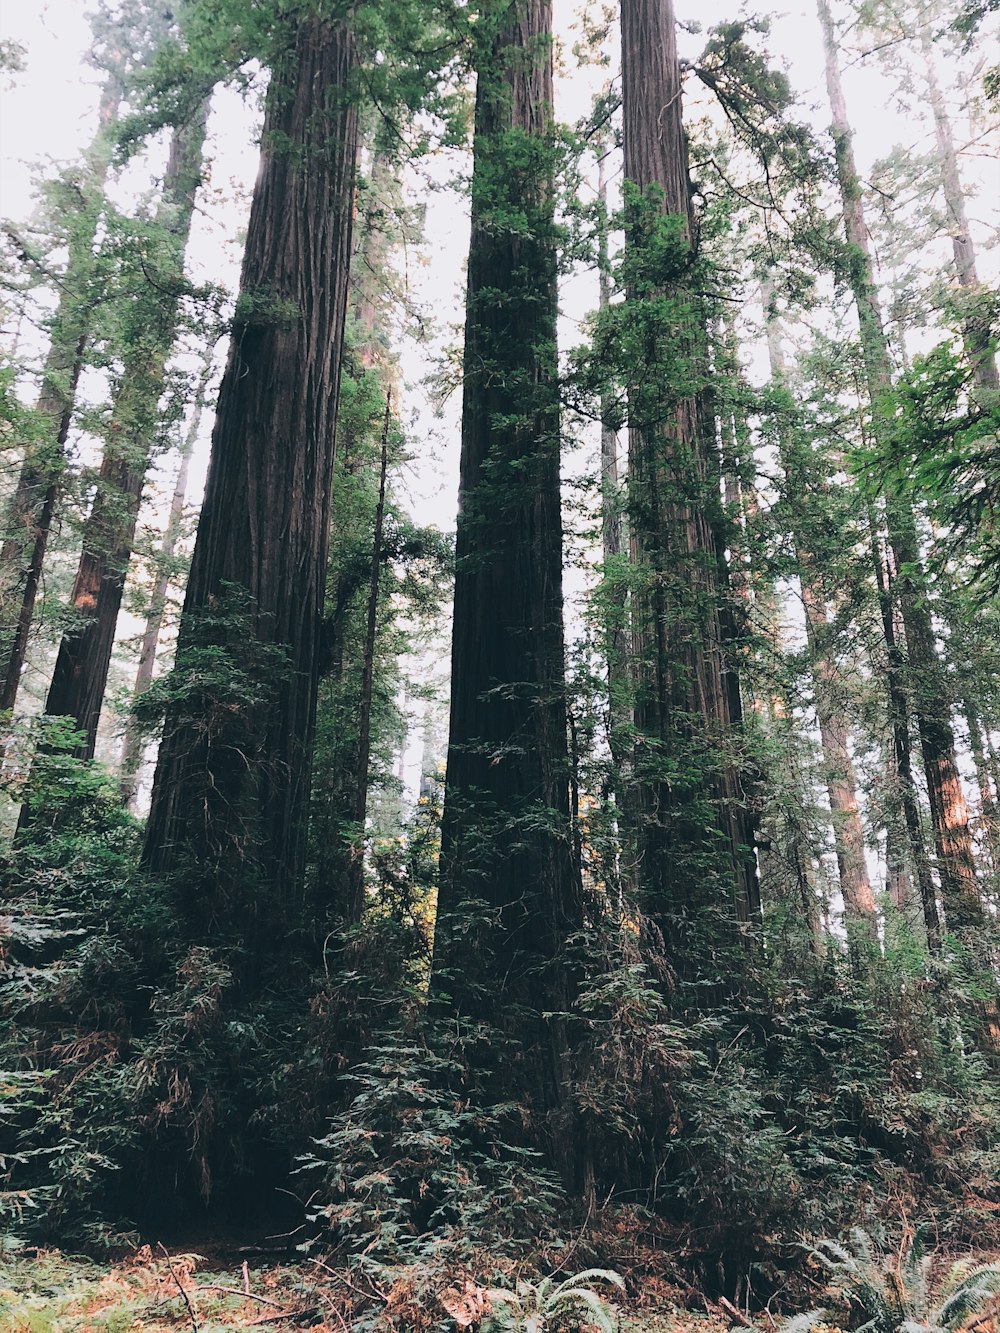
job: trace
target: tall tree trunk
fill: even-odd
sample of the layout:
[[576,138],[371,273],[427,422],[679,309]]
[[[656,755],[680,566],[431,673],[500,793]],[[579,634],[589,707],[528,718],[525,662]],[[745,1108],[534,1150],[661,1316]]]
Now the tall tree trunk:
[[260,167],[250,216],[237,317],[217,410],[210,465],[180,629],[174,683],[158,759],[144,853],[149,870],[182,876],[189,926],[237,947],[233,965],[252,985],[288,929],[300,900],[327,560],[335,426],[348,279],[357,127],[354,81],[357,48],[348,22],[308,16],[298,19],[293,43],[275,63],[268,95]]
[[113,72],[103,86],[98,113],[98,132],[87,153],[88,181],[83,190],[81,212],[70,237],[68,260],[51,329],[51,339],[43,370],[37,413],[51,427],[28,447],[6,517],[0,563],[0,710],[13,709],[23,670],[48,541],[57,509],[66,459],[65,451],[90,327],[95,295],[92,289],[95,240],[111,154],[111,133],[123,94],[121,78]]
[[[925,22],[920,29],[920,43],[934,123],[943,191],[945,199],[956,274],[961,286],[970,298],[982,292],[977,271],[975,252],[970,232],[953,133],[937,75],[930,27]],[[979,388],[995,393],[1000,391],[1000,379],[995,356],[991,349],[988,320],[984,321],[982,312],[973,308],[966,313],[964,321],[964,340]]]
[[[857,796],[857,781],[850,751],[848,729],[838,697],[840,683],[831,645],[825,592],[817,565],[809,548],[808,538],[801,524],[793,525],[792,537],[796,550],[826,786],[832,816],[837,862],[849,938],[861,938],[877,950],[878,938],[875,901],[867,869],[864,833]],[[787,390],[788,376],[776,317],[767,318],[767,342],[772,382]],[[779,460],[791,494],[802,497],[812,480],[802,475],[787,440],[779,438]],[[770,308],[770,293],[764,291],[764,309]]]
[[[152,683],[157,649],[166,609],[168,591],[171,579],[170,567],[175,555],[184,514],[191,460],[200,429],[213,359],[210,350],[206,355],[196,389],[192,417],[180,451],[180,460],[167,521],[158,558],[159,568],[150,598],[149,610],[141,643],[133,693],[133,704],[140,699]],[[125,725],[119,780],[122,801],[134,809],[137,791],[136,781],[143,755],[143,732],[131,711]]]
[[[627,793],[632,781],[632,689],[628,656],[627,587],[623,565],[622,496],[619,472],[619,437],[612,420],[612,396],[606,390],[601,397],[601,489],[600,506],[604,566],[599,611],[603,632],[607,674],[608,702],[607,737],[610,757],[608,793],[613,795],[619,814],[617,830],[621,834],[620,812],[628,799]],[[611,303],[611,267],[609,255],[609,223],[607,207],[606,152],[598,158],[598,259],[599,305],[602,316],[607,317]],[[604,867],[610,896],[620,900],[622,871],[635,866],[635,859],[612,854]],[[637,889],[633,872],[630,876],[633,900]],[[577,847],[578,862],[583,848]]]
[[[895,569],[892,584],[899,602],[906,636],[909,684],[914,694],[914,708],[929,798],[947,928],[956,933],[975,932],[983,923],[983,910],[976,877],[968,810],[958,771],[947,681],[937,650],[914,513],[906,500],[891,496],[886,499],[886,522]],[[841,81],[832,18],[827,0],[818,0],[818,11],[823,32],[826,78],[833,120],[833,134],[848,250],[848,275],[858,311],[862,346],[875,431],[890,432],[892,423],[890,359],[873,273],[860,184]]]
[[[638,680],[635,713],[637,744],[633,819],[643,906],[663,934],[674,963],[682,970],[699,969],[718,943],[749,932],[760,908],[751,829],[732,752],[741,722],[741,708],[727,638],[725,531],[713,421],[705,392],[708,359],[705,319],[693,292],[685,290],[685,263],[694,256],[694,232],[674,17],[671,0],[621,0],[625,178],[643,197],[632,201],[626,232],[626,255],[634,274],[627,296],[646,361],[629,393],[629,511],[631,556],[642,581],[632,593],[633,655]],[[665,320],[660,312],[665,292],[642,280],[644,298],[639,294],[644,252],[665,214],[676,220],[677,280],[669,293],[675,313]]]
[[364,898],[364,832],[368,802],[368,780],[371,749],[371,722],[378,609],[388,463],[389,433],[391,422],[391,393],[387,397],[380,452],[379,492],[375,513],[359,708],[357,756],[355,767],[356,779],[352,820],[358,832],[348,871],[347,922],[356,922],[362,917]]
[[204,101],[187,124],[174,130],[156,222],[157,271],[127,313],[130,344],[124,353],[122,374],[114,397],[95,497],[83,533],[83,547],[70,600],[78,621],[64,632],[45,706],[46,715],[71,717],[84,739],[77,752],[81,758],[92,758],[145,480],[155,440],[166,365],[175,340],[185,252],[201,171],[208,103]]
[[469,255],[452,664],[451,715],[432,985],[453,1016],[489,1022],[513,1040],[503,1046],[504,1068],[481,1071],[534,1109],[528,1135],[549,1148],[566,1172],[572,1136],[566,1133],[567,1040],[562,1019],[543,1015],[567,1011],[571,987],[566,941],[581,924],[580,892],[572,856],[563,638],[559,396],[556,375],[556,240],[553,215],[553,176],[551,8],[547,0],[502,0],[479,14],[471,241]]

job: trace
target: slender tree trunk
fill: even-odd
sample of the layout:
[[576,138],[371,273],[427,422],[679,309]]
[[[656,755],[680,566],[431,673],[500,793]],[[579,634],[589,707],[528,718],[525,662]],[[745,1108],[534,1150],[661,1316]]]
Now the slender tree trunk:
[[705,321],[695,296],[684,288],[683,256],[693,257],[694,232],[674,17],[670,0],[621,0],[625,178],[643,197],[632,202],[626,234],[627,253],[634,269],[665,214],[675,219],[680,274],[670,294],[687,308],[665,323],[657,313],[663,290],[645,303],[634,282],[627,296],[648,358],[648,372],[629,388],[629,512],[631,556],[644,582],[632,593],[633,655],[638,680],[635,716],[637,736],[634,820],[643,905],[664,936],[678,970],[697,969],[719,942],[750,932],[760,909],[751,829],[732,752],[742,716],[727,633],[725,530],[713,419],[704,390],[708,360]]
[[377,624],[388,462],[389,433],[391,421],[391,395],[387,395],[380,454],[379,494],[375,514],[359,709],[359,730],[355,771],[356,781],[352,821],[359,830],[348,872],[347,919],[349,923],[360,920],[364,903],[364,833],[368,801],[368,779],[371,745],[371,721]]
[[143,858],[150,870],[181,876],[190,927],[236,947],[233,965],[248,984],[258,980],[267,961],[277,966],[275,942],[286,937],[300,900],[328,549],[335,424],[348,280],[357,126],[353,83],[357,49],[348,23],[309,16],[298,19],[293,46],[276,63],[269,88],[260,167],[250,217],[236,324],[220,394],[209,469],[180,630],[171,701],[160,748]]
[[[893,586],[902,614],[907,646],[908,680],[915,694],[914,708],[929,796],[946,922],[952,932],[976,931],[984,922],[976,877],[967,805],[957,768],[950,702],[945,675],[937,650],[914,513],[907,502],[891,495],[886,501],[886,521],[895,570]],[[891,366],[873,274],[859,178],[841,82],[832,19],[827,0],[817,0],[824,41],[826,78],[833,119],[833,133],[848,249],[849,278],[858,310],[863,354],[876,431],[891,431]]]
[[79,220],[70,238],[68,263],[62,282],[36,410],[43,420],[52,423],[49,431],[28,447],[7,513],[0,562],[0,710],[13,709],[23,670],[48,541],[57,509],[66,459],[65,451],[93,312],[93,250],[104,187],[110,165],[111,132],[122,96],[121,78],[111,74],[104,85],[99,106],[97,135],[87,154],[89,174]]
[[[210,350],[206,356],[196,391],[192,416],[180,453],[180,461],[158,560],[159,568],[150,598],[150,607],[140,647],[139,658],[133,690],[133,705],[146,691],[152,682],[157,649],[164,619],[171,576],[170,567],[175,555],[184,514],[191,459],[199,433],[205,405],[205,397],[212,370],[212,355]],[[137,791],[136,781],[143,755],[143,732],[131,711],[125,725],[120,772],[120,789],[123,802],[133,809]]]
[[[934,122],[943,191],[946,205],[956,273],[959,283],[970,297],[982,292],[977,271],[975,252],[970,232],[953,133],[936,71],[932,38],[927,24],[920,28],[920,42]],[[993,393],[1000,391],[997,363],[990,346],[989,322],[980,311],[972,309],[965,315],[964,328],[965,343],[978,386]]]
[[189,123],[174,130],[156,221],[157,240],[162,245],[156,274],[128,313],[131,345],[125,350],[123,372],[114,399],[94,501],[84,529],[82,551],[70,600],[78,621],[63,636],[46,702],[46,715],[71,717],[84,738],[78,757],[92,758],[146,475],[155,439],[166,364],[175,340],[184,258],[202,166],[202,154],[208,110],[207,100],[199,107]]
[[[838,697],[840,682],[830,643],[830,628],[822,580],[801,524],[793,527],[792,537],[795,544],[827,791],[832,816],[839,877],[849,936],[860,937],[877,950],[878,938],[875,901],[867,869],[864,833],[857,796],[857,780],[850,752],[848,729]],[[788,388],[788,377],[777,319],[767,318],[767,341],[772,381],[783,388]],[[779,441],[779,459],[790,493],[801,496],[811,480],[802,476],[786,440]],[[764,291],[764,309],[769,309],[770,294]]]
[[969,734],[970,747],[975,768],[980,799],[980,822],[994,872],[1000,872],[1000,812],[997,805],[997,796],[992,781],[988,757],[978,714],[970,700],[966,698],[963,702],[963,711]]
[[533,1106],[527,1136],[547,1147],[568,1174],[574,1137],[566,1127],[567,1039],[561,1015],[571,1002],[572,974],[566,959],[567,939],[581,926],[581,893],[573,867],[562,611],[562,534],[559,478],[560,426],[556,355],[556,240],[553,215],[553,177],[551,8],[547,0],[501,0],[480,15],[464,371],[464,386],[452,660],[451,715],[432,986],[453,1017],[490,1023],[514,1040],[503,1048],[504,1068],[483,1068],[483,1074]]

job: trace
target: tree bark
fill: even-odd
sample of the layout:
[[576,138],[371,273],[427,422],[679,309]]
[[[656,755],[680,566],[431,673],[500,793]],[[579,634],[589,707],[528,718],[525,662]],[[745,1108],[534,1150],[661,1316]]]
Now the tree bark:
[[181,623],[171,702],[158,758],[144,852],[149,870],[180,876],[190,926],[237,946],[233,966],[252,984],[286,934],[300,900],[328,545],[335,424],[348,281],[357,127],[354,81],[356,45],[348,23],[307,16],[298,21],[292,48],[276,61],[268,94],[260,170],[252,204],[232,346],[220,393],[208,476]]
[[[180,461],[159,556],[159,568],[150,598],[150,606],[140,647],[139,658],[133,690],[133,707],[152,683],[157,648],[166,610],[168,590],[171,581],[170,566],[175,555],[184,513],[191,459],[199,433],[205,405],[205,397],[212,369],[212,357],[210,351],[206,357],[196,390],[192,417],[180,451]],[[125,725],[119,777],[120,790],[123,803],[134,809],[137,791],[136,779],[142,762],[143,733],[131,711]]]
[[111,133],[123,93],[121,77],[111,73],[103,86],[98,113],[98,132],[87,154],[89,179],[81,194],[81,215],[69,242],[69,254],[52,328],[36,410],[41,419],[51,423],[49,430],[28,447],[8,510],[0,564],[0,710],[13,709],[23,671],[49,537],[57,509],[66,462],[65,450],[93,312],[93,249],[111,154]]
[[[643,366],[629,393],[629,513],[631,557],[643,581],[632,593],[633,657],[638,680],[634,720],[638,738],[632,811],[643,907],[662,932],[675,965],[698,969],[720,941],[751,933],[760,908],[751,828],[732,751],[741,725],[741,707],[731,654],[724,524],[711,404],[698,384],[707,382],[707,341],[704,315],[685,281],[695,245],[674,16],[670,0],[621,0],[625,178],[644,198],[633,202],[626,233],[626,258],[641,266],[651,236],[665,213],[676,219],[681,270],[668,291],[656,277],[635,272],[627,295],[643,350]],[[657,312],[665,295],[673,299],[676,313],[666,324]]]
[[385,509],[389,438],[391,419],[391,394],[387,394],[380,453],[379,489],[374,524],[359,707],[357,756],[355,766],[356,780],[352,818],[358,832],[348,871],[347,922],[355,922],[361,919],[364,902],[364,833],[368,802],[368,779],[371,748],[371,720],[381,564]]
[[[889,495],[885,506],[887,530],[895,568],[891,583],[901,611],[907,646],[907,681],[914,693],[914,709],[930,802],[943,904],[948,929],[956,933],[975,932],[985,921],[977,883],[967,805],[957,768],[949,692],[936,644],[914,514],[907,501]],[[833,24],[827,0],[817,0],[824,43],[826,79],[833,120],[832,128],[848,249],[848,275],[858,311],[862,349],[876,432],[891,431],[891,365],[872,267],[859,178],[839,70]]]
[[45,707],[46,715],[70,717],[84,738],[77,752],[79,758],[92,759],[146,475],[154,446],[166,365],[175,341],[185,250],[202,170],[202,154],[208,110],[208,101],[202,103],[188,124],[174,129],[153,239],[158,248],[155,276],[147,274],[147,290],[136,297],[128,314],[130,345],[125,350],[122,374],[113,402],[95,497],[83,533],[83,547],[70,599],[77,621],[63,634]]
[[567,1044],[563,1021],[542,1014],[567,1010],[573,980],[566,958],[567,940],[581,925],[580,891],[573,866],[564,670],[559,396],[556,375],[556,241],[553,216],[553,178],[551,9],[547,0],[503,0],[480,15],[467,309],[452,663],[451,713],[432,986],[450,1014],[464,1021],[485,1021],[511,1037],[511,1063],[486,1073],[534,1108],[528,1136],[547,1147],[565,1170],[572,1136],[565,1133]]

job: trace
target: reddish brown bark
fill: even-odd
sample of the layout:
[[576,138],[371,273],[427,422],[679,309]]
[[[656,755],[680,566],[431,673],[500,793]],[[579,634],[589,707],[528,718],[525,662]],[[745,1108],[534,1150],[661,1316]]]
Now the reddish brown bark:
[[98,114],[98,133],[87,155],[91,175],[83,202],[84,212],[70,241],[68,263],[52,325],[52,335],[42,374],[42,385],[36,409],[42,419],[51,422],[51,429],[28,447],[7,513],[0,567],[0,710],[13,709],[24,665],[50,532],[57,510],[66,461],[65,452],[90,326],[93,297],[91,286],[94,242],[99,218],[99,205],[110,162],[110,133],[122,96],[121,77],[112,73],[103,88]]
[[[645,907],[661,928],[674,955],[701,950],[713,915],[716,938],[746,931],[759,913],[759,895],[752,853],[752,832],[732,751],[741,723],[740,699],[732,659],[719,470],[710,405],[697,385],[707,370],[706,330],[699,304],[680,279],[673,294],[685,297],[674,324],[646,334],[648,369],[644,384],[629,391],[629,510],[631,555],[644,583],[633,591],[633,655],[638,681],[634,723],[639,734],[633,811],[638,869]],[[650,207],[680,220],[679,240],[693,247],[694,231],[673,9],[669,0],[622,0],[624,176],[646,196],[625,236],[630,253],[640,256],[651,226]],[[691,389],[676,384],[678,364],[693,370]],[[635,288],[629,294],[637,320],[644,317]],[[716,830],[703,810],[706,799],[714,806]]]
[[[241,976],[256,977],[284,933],[301,888],[329,531],[334,438],[349,264],[357,126],[354,84],[356,45],[347,23],[305,17],[298,25],[293,48],[276,63],[269,88],[260,168],[250,216],[236,324],[219,398],[209,471],[183,612],[174,677],[184,692],[168,709],[155,778],[144,856],[150,870],[182,873],[191,928],[212,926],[218,939],[238,944]],[[216,687],[203,683],[196,656],[207,648],[223,678]],[[247,691],[232,686],[244,673]]]
[[135,298],[129,316],[133,345],[126,350],[122,375],[114,399],[93,505],[83,530],[83,547],[70,599],[77,620],[63,635],[45,705],[46,715],[71,717],[84,739],[77,752],[81,758],[92,758],[145,480],[155,439],[166,365],[175,337],[184,257],[202,165],[202,157],[208,102],[198,108],[190,122],[174,131],[156,220],[161,248],[157,273],[146,291]]
[[[900,607],[906,639],[906,683],[912,691],[922,758],[929,796],[946,924],[954,932],[976,931],[983,923],[983,909],[977,883],[968,810],[957,767],[949,690],[937,649],[915,517],[907,500],[888,496],[885,507],[886,524],[895,573],[888,587]],[[827,0],[818,0],[818,11],[823,32],[826,78],[833,119],[833,133],[848,249],[849,277],[859,316],[861,340],[875,429],[887,432],[892,429],[891,364],[873,273],[859,178],[839,70],[833,24]],[[884,608],[891,670],[895,670],[895,647]]]

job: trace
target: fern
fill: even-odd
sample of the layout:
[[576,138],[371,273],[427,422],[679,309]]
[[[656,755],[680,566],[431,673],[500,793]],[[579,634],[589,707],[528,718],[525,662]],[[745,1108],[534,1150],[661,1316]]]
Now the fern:
[[[862,1317],[854,1333],[951,1333],[964,1321],[985,1307],[1000,1291],[1000,1265],[984,1264],[970,1268],[963,1264],[954,1265],[945,1284],[944,1298],[937,1308],[932,1308],[930,1293],[932,1258],[926,1247],[928,1232],[921,1227],[905,1241],[897,1256],[883,1256],[869,1233],[858,1227],[851,1231],[849,1247],[827,1238],[804,1248],[832,1274],[831,1288]],[[781,1333],[806,1333],[808,1325],[798,1324],[794,1329],[784,1325]]]
[[494,1309],[482,1327],[482,1333],[544,1333],[564,1325],[565,1320],[575,1315],[584,1317],[602,1333],[615,1333],[616,1319],[611,1307],[595,1292],[590,1284],[597,1282],[607,1283],[624,1292],[624,1280],[615,1272],[603,1269],[586,1269],[558,1283],[552,1275],[535,1284],[519,1281],[516,1292],[505,1289],[492,1289],[488,1293]]

